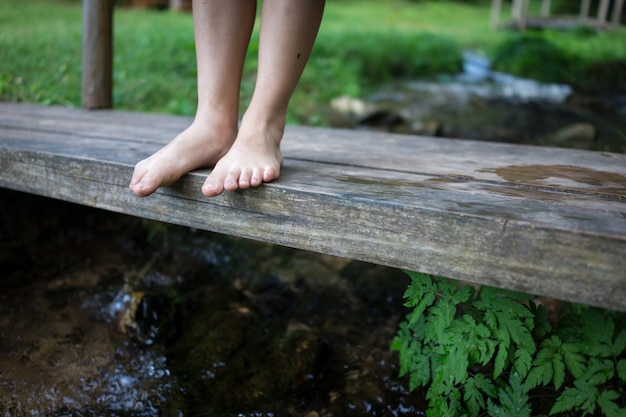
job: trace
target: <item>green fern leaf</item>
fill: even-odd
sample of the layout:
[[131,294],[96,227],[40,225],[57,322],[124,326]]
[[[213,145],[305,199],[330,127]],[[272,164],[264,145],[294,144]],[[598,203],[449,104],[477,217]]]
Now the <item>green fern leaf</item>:
[[508,346],[505,344],[499,344],[498,352],[495,358],[493,376],[496,380],[502,373],[506,364],[508,357]]
[[407,322],[400,323],[398,333],[392,344],[392,349],[399,351],[399,362],[400,366],[399,375],[403,376],[410,373],[409,388],[412,391],[418,387],[427,385],[430,381],[431,376],[430,371],[430,357],[431,353],[429,345],[423,345],[421,340],[421,335],[423,335],[424,319],[422,318],[411,328]]
[[411,282],[404,294],[404,298],[407,300],[404,305],[413,308],[409,318],[409,323],[412,324],[416,322],[422,315],[426,308],[433,304],[436,298],[436,293],[437,287],[429,275],[411,271],[404,271],[411,277]]
[[612,355],[617,357],[618,356],[626,349],[626,330],[621,330],[615,339],[615,342],[613,343],[612,350]]
[[580,390],[577,388],[568,388],[558,397],[555,403],[551,409],[549,414],[552,415],[571,410],[573,408],[580,406],[584,401],[581,394]]
[[494,398],[496,395],[496,389],[492,382],[482,374],[478,374],[472,377],[469,377],[464,387],[463,400],[469,412],[469,416],[474,417],[478,416],[481,410],[486,408],[485,398],[483,394],[485,394],[489,397]]
[[576,343],[570,343],[568,342],[561,345],[561,351],[565,364],[574,377],[578,378],[584,373],[586,365],[586,360],[584,356],[580,352],[580,345]]
[[598,397],[598,390],[594,385],[578,380],[574,382],[575,387],[567,388],[557,399],[549,414],[552,415],[574,409],[585,412],[584,414],[591,414],[595,411],[596,405],[596,401]]
[[623,359],[619,361],[617,365],[617,372],[619,377],[622,381],[626,382],[626,359]]
[[553,373],[554,377],[553,377],[555,389],[559,389],[563,385],[565,378],[565,366],[561,355],[558,352],[553,358],[552,364],[553,366]]
[[626,409],[619,407],[613,400],[621,398],[617,392],[610,390],[608,390],[601,393],[598,399],[598,404],[603,413],[607,417],[622,417],[626,416]]
[[434,276],[433,279],[438,289],[441,296],[446,297],[452,298],[457,291],[458,281],[442,277]]
[[583,316],[584,324],[582,328],[583,334],[586,340],[587,346],[586,352],[588,356],[606,357],[604,358],[612,357],[613,346],[614,324],[613,319],[597,309],[590,309],[588,313]]
[[472,298],[474,290],[473,287],[469,286],[465,286],[461,288],[458,291],[452,295],[452,302],[456,305],[466,302]]
[[522,378],[526,376],[531,367],[532,363],[532,356],[531,352],[525,349],[520,348],[516,350],[515,355],[515,359],[513,367],[517,370]]
[[484,321],[491,330],[495,333],[497,333],[498,324],[497,321],[497,316],[495,311],[489,308],[482,302],[477,302],[476,307],[480,308],[481,306],[484,313]]
[[450,302],[449,298],[441,298],[435,302],[435,304],[430,307],[426,319],[425,335],[424,337],[426,343],[431,341],[436,342],[443,337],[444,331],[453,321],[456,311],[456,306]]
[[498,377],[506,367],[508,360],[508,351],[514,353],[515,366],[522,375],[526,375],[532,364],[532,355],[537,350],[532,334],[534,326],[534,313],[519,301],[527,301],[531,299],[529,295],[488,287],[482,287],[479,295],[479,299],[474,302],[474,306],[484,312],[484,321],[491,329],[498,342],[498,352],[495,358],[494,369],[494,378]]
[[426,413],[426,417],[456,417],[462,414],[460,398],[460,393],[457,389],[448,396],[437,396],[432,398],[429,402],[429,408]]
[[498,315],[498,320],[501,330],[508,333],[513,341],[518,345],[530,350],[533,354],[535,350],[535,344],[529,328],[521,321],[519,317],[511,316],[502,311],[502,314]]
[[549,384],[552,379],[553,375],[553,369],[552,362],[548,360],[540,364],[535,361],[535,365],[529,372],[526,378],[526,388],[529,390],[541,385],[545,386]]
[[609,380],[615,376],[614,360],[608,359],[590,358],[586,371],[581,378],[596,386],[605,383]]
[[461,338],[462,336],[466,347],[470,365],[478,363],[485,365],[491,360],[495,352],[495,348],[497,344],[496,340],[492,339],[490,330],[484,324],[477,324],[475,320],[469,315],[465,314],[458,323],[462,327]]
[[[527,389],[532,389],[540,385],[547,386],[553,379],[555,388],[556,389],[560,388],[564,382],[565,374],[565,364],[563,358],[563,354],[568,354],[563,349],[564,345],[558,336],[553,335],[550,339],[546,339],[542,344],[542,347],[537,354],[533,362],[533,366],[528,375],[525,383]],[[576,356],[576,352],[572,352],[568,357],[573,364],[572,366],[583,366],[582,362],[584,358]]]
[[489,416],[518,417],[531,417],[531,407],[528,401],[528,395],[522,383],[522,379],[518,372],[513,372],[509,378],[509,385],[499,390],[498,398],[500,402],[499,407],[489,400],[488,409]]
[[465,383],[468,377],[468,372],[469,364],[466,346],[464,341],[450,346],[449,359],[448,363],[449,369],[449,377],[452,384],[458,384]]

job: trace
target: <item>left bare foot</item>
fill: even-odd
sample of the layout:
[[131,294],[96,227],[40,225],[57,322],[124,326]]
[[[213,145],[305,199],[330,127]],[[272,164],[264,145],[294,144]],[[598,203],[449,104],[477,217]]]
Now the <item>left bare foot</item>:
[[219,160],[207,178],[202,188],[202,193],[209,197],[220,195],[224,190],[231,191],[253,187],[257,187],[263,183],[271,182],[279,177],[283,158],[280,149],[280,142],[282,138],[285,123],[279,123],[272,127],[262,123],[249,123],[244,116],[237,138],[227,154]]

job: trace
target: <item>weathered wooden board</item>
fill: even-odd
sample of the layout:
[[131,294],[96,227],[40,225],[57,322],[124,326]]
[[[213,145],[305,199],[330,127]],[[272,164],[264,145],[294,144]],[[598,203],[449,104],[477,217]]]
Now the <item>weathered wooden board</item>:
[[199,170],[147,198],[136,197],[126,188],[135,163],[162,146],[190,122],[189,118],[108,111],[89,112],[83,110],[0,103],[0,186],[119,212],[288,246],[424,272],[626,311],[626,155],[459,140],[404,136],[358,131],[288,127],[283,143],[284,166],[280,180],[256,189],[228,193],[216,198],[204,198],[199,189],[208,171]]

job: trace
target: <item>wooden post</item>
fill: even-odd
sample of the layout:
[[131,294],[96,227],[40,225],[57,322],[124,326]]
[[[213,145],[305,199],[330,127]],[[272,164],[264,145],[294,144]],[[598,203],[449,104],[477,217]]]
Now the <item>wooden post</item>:
[[523,0],[513,0],[511,15],[512,19],[517,22],[521,18],[523,7]]
[[184,0],[169,0],[169,2],[168,2],[170,10],[177,11],[184,11],[185,9],[185,4]]
[[551,0],[542,0],[541,9],[541,16],[544,17],[548,17],[550,16],[551,4]]
[[492,2],[491,17],[491,24],[493,28],[497,28],[499,24],[500,15],[501,11],[502,0],[493,0]]
[[527,26],[528,20],[529,6],[530,0],[522,0],[522,12],[520,24],[520,29],[525,30]]
[[581,4],[581,6],[579,20],[585,22],[587,21],[589,17],[590,5],[590,0],[583,0]]
[[112,80],[113,58],[113,6],[114,0],[83,0],[82,84],[82,106],[89,109],[112,108]]
[[619,26],[622,12],[624,4],[624,0],[616,0],[612,11],[612,17],[611,21],[614,26]]
[[599,4],[597,20],[599,24],[603,26],[605,25],[607,21],[608,11],[610,3],[610,0],[601,0],[600,4]]

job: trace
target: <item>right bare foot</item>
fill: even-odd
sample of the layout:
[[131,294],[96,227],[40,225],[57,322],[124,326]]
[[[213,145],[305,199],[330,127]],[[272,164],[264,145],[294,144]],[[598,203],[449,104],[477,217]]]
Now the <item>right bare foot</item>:
[[185,174],[195,169],[206,167],[212,167],[227,153],[236,137],[237,131],[237,125],[220,129],[198,121],[194,121],[191,126],[181,133],[167,145],[149,157],[139,162],[135,167],[129,187],[134,194],[142,197],[150,195],[160,187],[172,184]]

